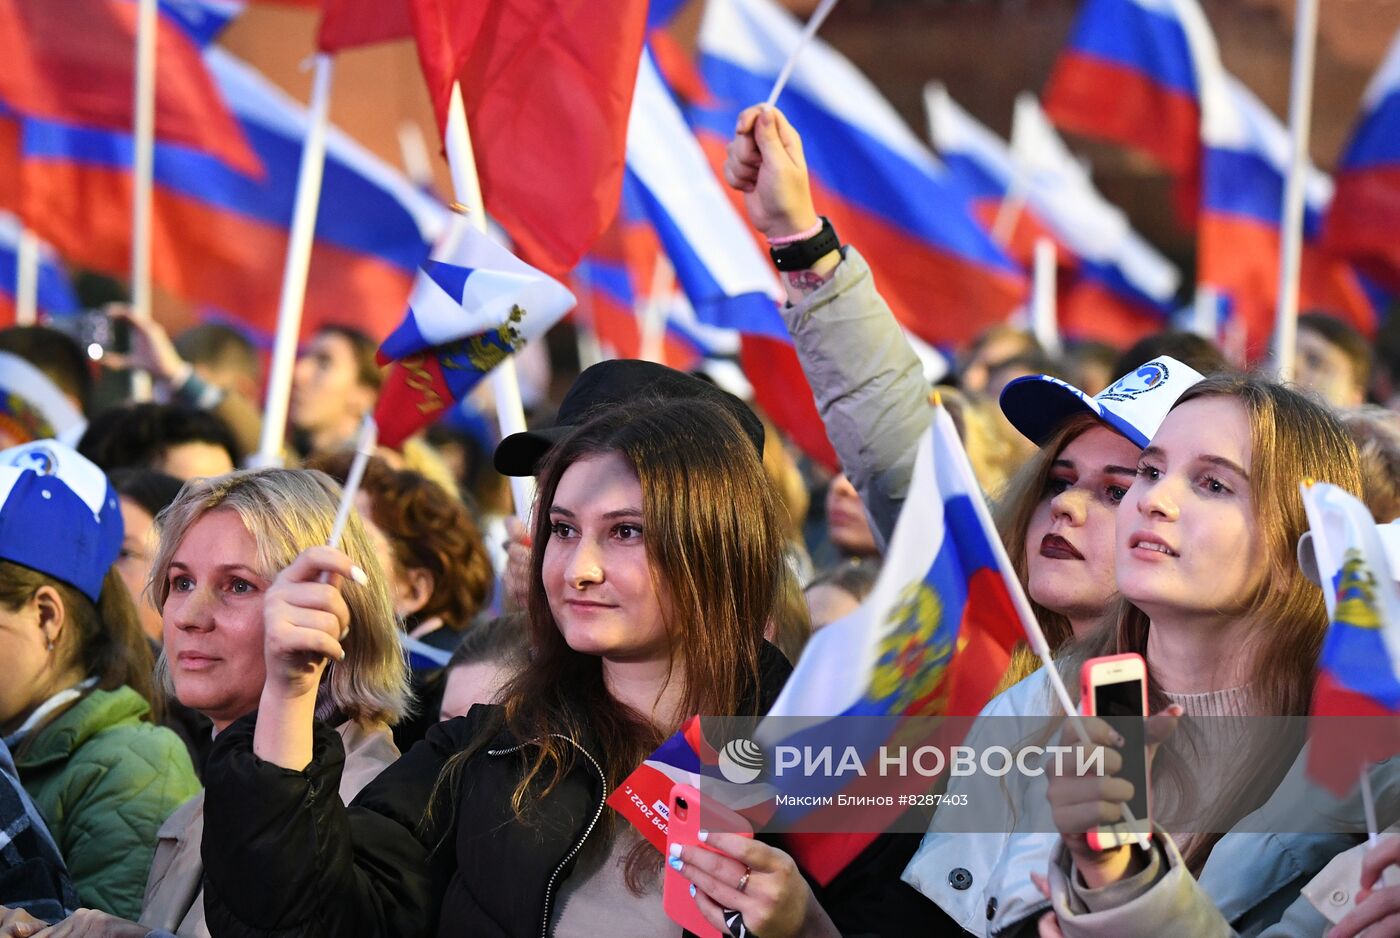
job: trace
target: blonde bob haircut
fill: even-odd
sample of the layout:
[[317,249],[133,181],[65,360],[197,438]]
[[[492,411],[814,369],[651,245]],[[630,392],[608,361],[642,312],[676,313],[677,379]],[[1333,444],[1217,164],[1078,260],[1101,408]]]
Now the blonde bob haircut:
[[[218,477],[187,481],[177,498],[156,519],[159,543],[147,589],[154,607],[162,613],[170,588],[167,571],[177,548],[194,523],[210,511],[225,510],[236,513],[256,544],[258,573],[271,580],[306,548],[328,543],[342,490],[327,474],[314,470],[270,468],[236,472]],[[318,694],[316,717],[324,721],[351,719],[395,724],[409,710],[408,670],[383,572],[359,517],[352,512],[339,547],[369,575],[367,587],[348,581],[341,587],[351,618],[348,636],[342,643],[347,656],[343,662],[328,662]],[[163,653],[156,669],[162,684],[174,694]]]

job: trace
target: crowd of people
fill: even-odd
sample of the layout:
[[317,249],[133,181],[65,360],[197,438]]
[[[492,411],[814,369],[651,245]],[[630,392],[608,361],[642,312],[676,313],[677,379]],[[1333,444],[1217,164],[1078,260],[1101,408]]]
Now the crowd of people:
[[[1371,342],[1320,310],[1299,318],[1297,376],[1286,384],[1227,360],[1209,340],[1168,329],[1126,350],[1075,342],[1054,358],[1025,331],[1000,325],[963,349],[937,397],[952,416],[1009,558],[1061,674],[1074,678],[1088,659],[1134,652],[1147,662],[1153,837],[1104,849],[1088,835],[1134,798],[1112,726],[1086,721],[1110,768],[1102,775],[1059,770],[1002,791],[1004,822],[974,831],[950,809],[935,810],[925,832],[881,830],[840,870],[818,875],[784,834],[716,832],[663,856],[606,799],[692,715],[759,717],[773,705],[813,633],[853,614],[877,587],[883,554],[909,501],[917,443],[933,418],[933,388],[854,244],[835,247],[810,191],[799,133],[777,109],[756,106],[741,115],[724,170],[755,228],[772,242],[787,300],[781,310],[841,468],[835,474],[799,455],[768,420],[710,379],[642,361],[603,361],[579,372],[553,412],[540,408],[529,430],[494,441],[476,423],[448,423],[369,460],[342,538],[328,547],[359,424],[380,389],[374,341],[348,324],[323,328],[306,343],[294,374],[283,468],[247,468],[261,438],[260,354],[237,329],[208,323],[175,336],[118,308],[132,343],[103,364],[149,374],[157,402],[99,401],[92,363],[63,333],[43,325],[0,330],[0,895],[0,936],[156,936],[681,935],[662,900],[663,873],[678,873],[712,934],[774,938],[839,935],[1138,936],[1400,936],[1400,833],[1263,831],[1295,794],[1307,737],[1244,718],[1307,716],[1329,619],[1323,592],[1300,563],[1304,477],[1326,481],[1362,498],[1400,566],[1400,371],[1400,314]],[[1019,647],[977,723],[1025,740],[1062,712],[1040,659]],[[1376,767],[1378,828],[1400,830],[1399,788]],[[537,496],[523,524],[511,512],[506,476],[534,476]],[[958,778],[942,781],[947,800],[988,792]]]

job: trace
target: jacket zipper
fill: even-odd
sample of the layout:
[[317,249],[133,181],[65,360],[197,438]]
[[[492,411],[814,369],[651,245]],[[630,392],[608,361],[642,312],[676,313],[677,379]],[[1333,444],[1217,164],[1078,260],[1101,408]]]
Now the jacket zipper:
[[[554,869],[548,881],[544,902],[540,933],[541,938],[548,938],[548,927],[553,895],[559,876],[565,866],[574,859],[599,821],[606,807],[608,795],[608,788],[605,776],[598,761],[585,749],[571,738],[562,734],[546,734],[568,742],[588,759],[598,774],[602,789],[602,796],[594,815],[579,840]],[[532,740],[510,748],[488,750],[488,755],[493,756],[512,754],[521,750],[535,741]]]

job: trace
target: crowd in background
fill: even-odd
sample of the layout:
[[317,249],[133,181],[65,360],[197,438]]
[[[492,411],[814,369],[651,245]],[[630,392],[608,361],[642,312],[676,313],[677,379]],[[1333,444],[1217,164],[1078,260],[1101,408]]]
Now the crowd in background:
[[[380,390],[374,340],[346,322],[306,340],[293,375],[284,468],[245,468],[261,437],[262,352],[235,328],[205,323],[174,336],[114,308],[131,342],[96,362],[65,333],[43,325],[0,330],[0,351],[25,362],[87,419],[82,435],[59,442],[42,406],[10,388],[0,431],[0,485],[0,713],[0,826],[0,935],[69,935],[395,934],[678,934],[658,900],[663,861],[684,872],[710,925],[767,937],[804,934],[1321,934],[1337,920],[1400,929],[1367,899],[1396,849],[1374,851],[1336,918],[1302,908],[1307,884],[1352,843],[1283,844],[1279,861],[1231,827],[1267,798],[1211,822],[1226,835],[1159,837],[1150,855],[1087,849],[1083,811],[1126,799],[1120,791],[1048,784],[1060,836],[971,835],[933,825],[925,837],[884,835],[836,880],[818,885],[777,843],[732,839],[664,860],[597,801],[692,713],[763,713],[814,632],[850,614],[870,595],[908,486],[912,447],[930,419],[930,392],[854,244],[787,278],[786,318],[844,473],[800,455],[771,422],[708,378],[637,361],[606,361],[583,371],[567,353],[552,356],[553,386],[570,391],[530,413],[531,431],[498,441],[471,403],[422,435],[370,459],[340,549],[325,548],[360,423]],[[1167,330],[1126,349],[1071,341],[1054,357],[1024,329],[1000,325],[960,350],[940,390],[1045,634],[1067,662],[1131,649],[1152,666],[1152,711],[1166,716],[1306,714],[1326,611],[1294,559],[1304,522],[1296,481],[1311,473],[1357,493],[1380,525],[1400,517],[1400,316],[1391,315],[1373,342],[1321,309],[1299,317],[1296,379],[1287,387],[1245,370],[1200,336]],[[772,147],[793,129],[774,111],[742,117],[727,169],[757,228],[776,243],[811,229],[816,218],[800,159]],[[1172,406],[1148,417],[1062,412],[1053,377],[1091,398],[1148,362],[1178,368]],[[1160,545],[1185,571],[1171,582],[1138,556],[1114,566],[1114,520],[1131,511],[1184,539]],[[989,713],[1050,713],[1036,660],[1015,658]],[[540,496],[527,524],[514,515],[507,476],[537,476]],[[1204,446],[1227,466],[1203,483],[1183,467]],[[55,516],[46,478],[93,509]],[[129,400],[128,368],[151,376],[153,400]],[[856,373],[831,364],[855,343],[872,352]],[[78,519],[62,531],[36,528],[47,517]],[[1295,863],[1290,876],[1269,878],[1267,863]],[[1251,902],[1232,900],[1226,885],[1244,882]],[[1243,752],[1238,739],[1203,744]]]

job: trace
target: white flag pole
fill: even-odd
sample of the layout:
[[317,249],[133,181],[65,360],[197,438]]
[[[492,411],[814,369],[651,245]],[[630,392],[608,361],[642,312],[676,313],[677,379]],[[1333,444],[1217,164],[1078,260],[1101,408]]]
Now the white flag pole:
[[768,107],[774,106],[782,91],[790,78],[800,54],[809,43],[824,21],[834,8],[838,0],[823,0],[808,21],[796,45],[793,49],[778,76],[766,101]]
[[254,466],[281,466],[292,377],[295,362],[323,176],[330,96],[333,73],[333,59],[329,54],[319,53],[314,58],[314,72],[306,135],[300,161],[297,187],[279,303],[277,327],[269,374],[259,451],[253,461]]
[[1301,251],[1307,174],[1311,166],[1308,153],[1319,0],[1298,0],[1291,77],[1289,126],[1291,146],[1291,158],[1285,189],[1283,215],[1281,220],[1282,246],[1278,285],[1278,300],[1274,341],[1274,358],[1279,381],[1290,381],[1294,374]]
[[[983,528],[988,534],[987,541],[991,547],[1008,594],[1019,617],[1031,649],[1040,660],[1057,699],[1083,746],[1090,747],[1094,745],[1083,720],[1069,693],[1058,668],[1054,664],[1048,642],[1008,556],[966,453],[959,440],[957,447],[952,447],[959,471],[966,481],[970,491],[977,495],[969,500]],[[1122,804],[1123,820],[1131,826],[1138,823],[1128,805]],[[1135,832],[1135,840],[1145,851],[1151,848],[1145,832]],[[940,393],[935,389],[932,400],[936,409],[946,414]]]
[[648,296],[641,309],[640,336],[640,358],[664,365],[664,343],[666,327],[673,298],[675,283],[674,269],[669,260],[664,254],[658,253]]
[[[139,320],[149,320],[151,316],[151,244],[153,184],[158,0],[140,0],[138,5],[134,94],[132,232],[130,286],[132,315]],[[132,375],[132,395],[137,400],[149,400],[151,389],[149,374],[137,372]]]
[[1208,285],[1198,284],[1194,298],[1190,331],[1214,343],[1219,343],[1219,292]]
[[37,317],[38,276],[40,263],[40,245],[37,236],[27,226],[21,226],[17,246],[16,293],[16,325],[27,326],[36,324]]
[[421,127],[416,121],[406,120],[399,124],[397,134],[403,166],[407,177],[414,185],[426,189],[433,184],[433,171],[429,153]]
[[[486,216],[465,109],[459,82],[454,82],[449,107],[445,144],[456,200],[468,207],[471,222],[483,233],[487,232]],[[527,430],[514,356],[506,358],[488,374],[496,403],[499,428],[502,436]],[[527,526],[534,497],[534,477],[510,477],[517,519]]]
[[1061,355],[1062,348],[1057,319],[1056,278],[1056,250],[1054,242],[1050,238],[1041,237],[1036,240],[1034,248],[1034,259],[1032,305],[1032,332],[1044,351],[1052,356]]

